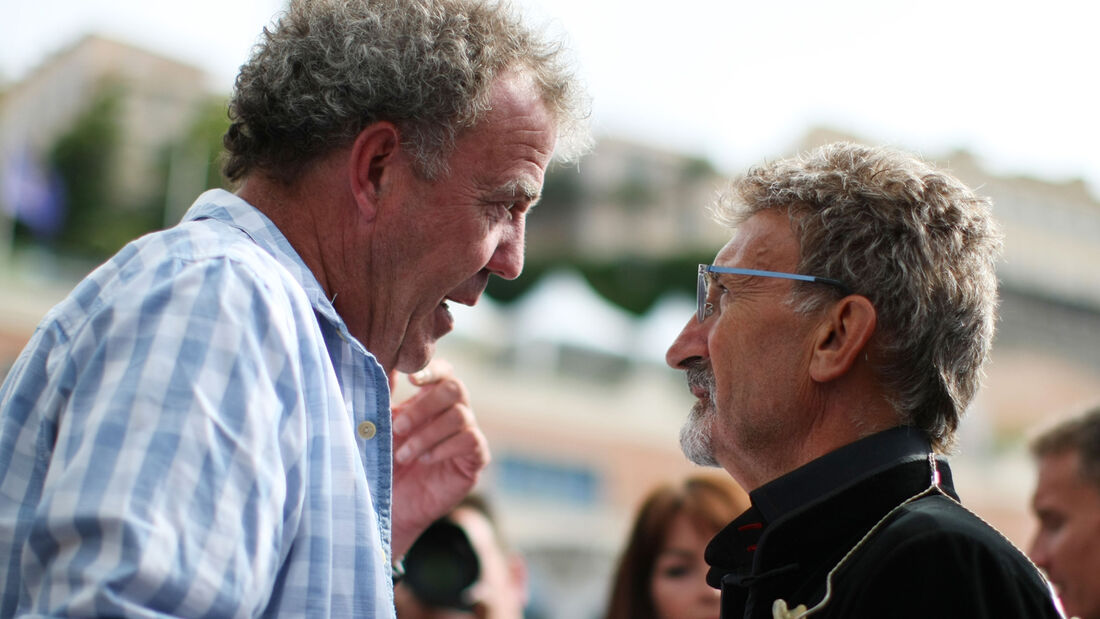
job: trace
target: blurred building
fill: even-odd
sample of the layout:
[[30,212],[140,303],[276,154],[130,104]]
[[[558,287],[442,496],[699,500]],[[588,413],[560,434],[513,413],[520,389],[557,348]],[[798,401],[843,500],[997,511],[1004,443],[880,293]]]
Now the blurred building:
[[[207,76],[198,68],[121,42],[95,35],[90,35],[49,57],[22,79],[8,87],[0,98],[0,184],[16,182],[11,177],[17,158],[28,158],[37,166],[46,166],[48,153],[60,137],[72,129],[75,122],[103,97],[115,97],[118,138],[117,148],[104,149],[105,156],[113,157],[106,167],[110,170],[109,186],[118,202],[124,205],[146,202],[161,190],[164,180],[160,166],[165,148],[180,138],[193,122],[198,107],[210,97]],[[0,200],[11,192],[0,192]]]
[[[679,452],[678,430],[693,401],[680,374],[663,367],[663,351],[693,312],[694,299],[669,294],[640,318],[604,302],[580,277],[565,271],[545,275],[524,297],[505,307],[485,298],[476,309],[454,307],[459,329],[440,343],[440,355],[451,360],[466,383],[494,453],[481,487],[495,505],[507,535],[530,560],[534,617],[579,619],[599,617],[608,591],[611,569],[639,501],[655,484],[680,478],[694,471]],[[1093,266],[1100,262],[1100,203],[1080,185],[991,175],[966,153],[955,152],[941,160],[965,181],[993,198],[1006,236],[1006,258],[1000,268],[1003,295],[1002,316],[986,385],[963,425],[955,474],[966,504],[1023,545],[1031,531],[1026,508],[1032,471],[1019,445],[1023,434],[1044,416],[1068,412],[1090,400],[1100,400],[1100,279]],[[607,136],[579,166],[554,168],[548,175],[545,198],[529,220],[529,256],[550,255],[602,259],[636,256],[659,257],[715,251],[728,239],[728,232],[710,220],[706,209],[726,180],[703,159]],[[157,152],[187,128],[194,106],[206,97],[205,78],[197,69],[94,35],[48,60],[0,100],[0,158],[28,146],[41,156],[104,85],[120,86],[126,147],[120,151],[117,184],[137,196],[147,191]],[[52,281],[0,270],[0,377],[48,308],[63,297],[74,282]],[[798,148],[852,137],[815,130]]]
[[618,137],[606,136],[598,141],[593,151],[577,166],[553,166],[548,173],[543,201],[537,206],[537,213],[528,220],[530,235],[528,251],[534,259],[546,254],[582,256],[589,259],[605,259],[626,256],[662,257],[701,247],[719,247],[729,236],[710,222],[704,208],[713,201],[718,189],[725,184],[724,177],[705,159]]

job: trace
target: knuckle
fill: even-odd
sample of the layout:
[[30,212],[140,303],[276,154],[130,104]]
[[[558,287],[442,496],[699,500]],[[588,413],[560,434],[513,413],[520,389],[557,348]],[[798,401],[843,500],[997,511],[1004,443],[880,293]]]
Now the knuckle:
[[476,423],[472,408],[468,405],[459,403],[451,407],[460,414],[459,415],[464,425],[471,427],[476,426]]
[[439,386],[440,389],[445,396],[453,401],[459,401],[463,400],[463,388],[460,382],[455,379],[449,379],[442,382]]

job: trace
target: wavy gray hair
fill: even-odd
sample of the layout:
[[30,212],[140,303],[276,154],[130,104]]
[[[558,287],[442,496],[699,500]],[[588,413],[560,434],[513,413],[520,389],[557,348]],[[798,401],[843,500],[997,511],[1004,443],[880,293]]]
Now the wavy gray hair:
[[[889,149],[836,142],[802,155],[751,169],[714,208],[718,220],[733,227],[762,210],[779,209],[789,216],[800,245],[800,272],[842,280],[855,293],[867,297],[877,309],[878,326],[870,344],[870,357],[878,361],[877,372],[901,421],[926,431],[938,451],[950,450],[959,421],[977,390],[993,338],[998,300],[995,266],[1003,242],[991,215],[991,204],[951,176],[910,155]],[[794,288],[791,301],[800,312],[814,312],[838,294],[830,288],[802,283]]]
[[304,166],[318,157],[350,144],[363,128],[376,121],[391,121],[401,130],[403,146],[411,150],[421,175],[430,179],[442,171],[450,148],[461,131],[477,124],[489,110],[489,91],[497,75],[513,69],[530,73],[558,127],[558,158],[569,159],[587,147],[587,98],[567,66],[561,44],[540,39],[503,3],[468,0],[293,0],[274,27],[265,29],[248,62],[241,68],[229,106],[230,126],[223,140],[228,153],[223,169],[228,180],[237,181],[256,169],[289,183],[297,178]]

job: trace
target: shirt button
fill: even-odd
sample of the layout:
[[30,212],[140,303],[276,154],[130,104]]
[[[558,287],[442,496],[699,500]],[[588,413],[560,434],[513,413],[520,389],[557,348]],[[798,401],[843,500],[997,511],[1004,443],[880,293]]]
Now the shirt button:
[[376,434],[377,430],[375,424],[369,421],[361,421],[357,427],[357,432],[360,438],[367,440],[372,439]]

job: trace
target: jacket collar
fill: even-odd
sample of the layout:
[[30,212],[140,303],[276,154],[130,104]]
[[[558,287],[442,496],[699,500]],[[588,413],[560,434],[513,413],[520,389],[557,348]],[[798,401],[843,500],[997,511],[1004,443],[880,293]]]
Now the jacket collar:
[[[929,463],[930,443],[922,433],[912,427],[900,426],[862,439],[827,454],[751,492],[751,507],[717,534],[706,547],[705,558],[711,567],[706,581],[717,588],[724,582],[743,588],[797,569],[796,561],[800,552],[811,552],[813,548],[838,544],[836,539],[860,535],[879,518],[902,501],[932,484],[932,472]],[[947,461],[937,460],[938,483],[945,492],[956,498]],[[756,550],[766,546],[768,556],[763,556]]]

